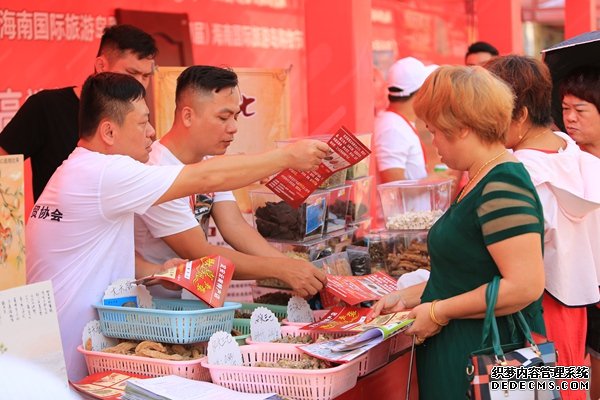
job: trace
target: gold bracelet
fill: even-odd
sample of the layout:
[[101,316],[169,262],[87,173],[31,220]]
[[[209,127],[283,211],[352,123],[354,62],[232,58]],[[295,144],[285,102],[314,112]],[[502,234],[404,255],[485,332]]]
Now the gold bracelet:
[[440,300],[433,300],[430,307],[430,319],[436,324],[440,326],[445,326],[449,324],[449,320],[445,323],[440,323],[438,319],[436,318],[434,310],[435,304]]

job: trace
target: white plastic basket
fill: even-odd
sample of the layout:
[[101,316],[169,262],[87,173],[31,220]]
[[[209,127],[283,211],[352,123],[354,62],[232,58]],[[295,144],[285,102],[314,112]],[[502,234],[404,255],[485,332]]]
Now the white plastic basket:
[[201,359],[182,361],[163,360],[146,357],[123,355],[118,354],[84,350],[81,345],[76,349],[84,355],[88,370],[90,375],[95,373],[115,370],[143,375],[150,377],[156,377],[170,375],[177,375],[185,378],[210,382],[210,371],[201,365]]
[[261,344],[240,347],[244,366],[213,365],[208,363],[207,357],[201,359],[201,365],[209,369],[213,383],[235,390],[247,393],[262,393],[275,392],[283,396],[299,400],[330,400],[340,395],[355,386],[357,381],[359,364],[357,360],[331,368],[315,370],[308,370],[276,368],[253,367],[258,361],[275,362],[280,359],[299,360],[303,353],[293,345]]
[[98,312],[102,332],[105,336],[124,339],[137,340],[148,340],[165,343],[184,344],[208,341],[211,335],[218,331],[230,332],[233,324],[234,310],[241,307],[240,303],[226,302],[223,307],[211,308],[201,301],[173,299],[153,299],[155,309],[108,306],[98,304],[94,305]]

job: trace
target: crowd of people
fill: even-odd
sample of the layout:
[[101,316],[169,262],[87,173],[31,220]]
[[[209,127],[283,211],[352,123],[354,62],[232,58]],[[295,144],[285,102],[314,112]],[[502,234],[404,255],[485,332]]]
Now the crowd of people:
[[[386,295],[374,305],[370,316],[409,309],[415,321],[405,333],[415,336],[420,399],[463,398],[469,385],[464,369],[469,355],[480,347],[487,285],[496,275],[501,277],[496,310],[500,336],[505,342],[525,341],[512,328],[509,316],[520,310],[533,331],[546,335],[557,346],[559,365],[586,365],[588,354],[592,368],[592,396],[600,397],[600,250],[597,245],[600,229],[600,190],[593,177],[600,168],[600,74],[596,66],[576,69],[559,83],[565,133],[554,127],[551,115],[552,77],[545,63],[527,56],[503,55],[489,43],[478,42],[468,47],[464,66],[427,65],[412,56],[400,59],[391,66],[386,79],[389,106],[375,117],[373,144],[379,183],[428,177],[426,156],[415,125],[418,118],[425,123],[442,162],[457,172],[458,192],[448,211],[434,224],[427,237],[432,270],[428,280]],[[330,151],[324,142],[307,139],[263,154],[221,157],[236,136],[241,97],[236,74],[230,69],[211,66],[190,66],[177,78],[174,124],[159,141],[150,122],[145,90],[155,69],[156,44],[150,35],[130,25],[116,25],[104,31],[93,72],[83,85],[43,91],[30,97],[0,135],[0,154],[23,154],[31,159],[35,204],[27,225],[27,282],[52,280],[69,379],[78,380],[88,374],[82,356],[76,351],[84,325],[96,316],[92,307],[101,297],[106,287],[117,279],[145,276],[185,260],[218,253],[234,262],[236,279],[278,278],[304,297],[314,295],[327,284],[325,274],[308,262],[286,258],[243,219],[231,191],[286,169],[313,170]],[[211,215],[231,249],[212,245],[206,239],[206,220]],[[585,399],[585,392],[564,390],[563,399]],[[39,218],[41,208],[51,211],[52,218]],[[179,295],[164,288],[154,288],[163,295]]]
[[[445,66],[437,68],[409,93],[412,130],[418,117],[425,122],[443,163],[458,171],[466,171],[468,180],[459,184],[460,191],[448,210],[429,231],[428,242],[432,268],[428,281],[388,294],[374,306],[371,316],[408,309],[417,320],[406,333],[416,337],[420,399],[463,398],[470,384],[463,370],[469,355],[480,348],[486,288],[494,274],[502,277],[495,314],[503,317],[521,309],[533,331],[547,336],[556,346],[559,366],[591,366],[591,397],[600,398],[599,344],[600,252],[597,243],[600,231],[600,190],[593,177],[600,167],[600,70],[593,66],[576,68],[559,83],[565,132],[558,131],[551,116],[552,76],[546,64],[531,57],[514,55],[501,56],[489,43],[477,42],[470,46],[465,57],[465,67]],[[396,83],[415,75],[423,68],[418,60],[412,61],[411,71],[398,78],[396,66],[409,59],[396,61],[388,73],[390,96],[398,94]],[[374,144],[383,148],[391,127],[375,124]],[[378,164],[380,180],[386,181],[389,174],[387,148]],[[562,399],[586,399],[586,390],[560,390]],[[394,105],[399,100],[392,97],[386,113],[407,113]],[[498,318],[500,335],[510,335],[504,318]],[[399,139],[404,152],[416,148],[411,141]],[[523,342],[523,338],[504,336],[504,343]],[[397,138],[408,123],[395,124]],[[393,179],[412,179],[397,173]],[[380,113],[378,121],[389,118]]]

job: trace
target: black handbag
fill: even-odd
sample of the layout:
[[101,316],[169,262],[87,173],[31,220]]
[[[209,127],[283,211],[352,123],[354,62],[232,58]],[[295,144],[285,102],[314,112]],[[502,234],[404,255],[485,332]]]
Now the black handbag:
[[[468,395],[471,399],[484,400],[506,399],[521,400],[555,400],[561,398],[555,381],[549,367],[555,366],[557,357],[554,344],[542,336],[541,340],[534,341],[529,327],[521,311],[508,316],[509,320],[523,333],[526,343],[501,344],[495,313],[500,277],[496,276],[488,285],[486,291],[486,314],[484,319],[481,349],[472,353],[468,361],[466,372],[471,383]],[[491,336],[492,348],[487,344]]]

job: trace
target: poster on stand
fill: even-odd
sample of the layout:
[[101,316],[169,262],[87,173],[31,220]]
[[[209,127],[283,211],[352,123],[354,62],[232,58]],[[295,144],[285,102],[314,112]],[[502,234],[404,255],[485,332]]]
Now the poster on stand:
[[[25,259],[24,206],[24,168],[23,155],[0,156],[0,277],[0,290],[24,285],[26,281],[25,268],[26,268]],[[51,215],[47,213],[46,217],[51,219]],[[46,211],[39,210],[40,214]]]

